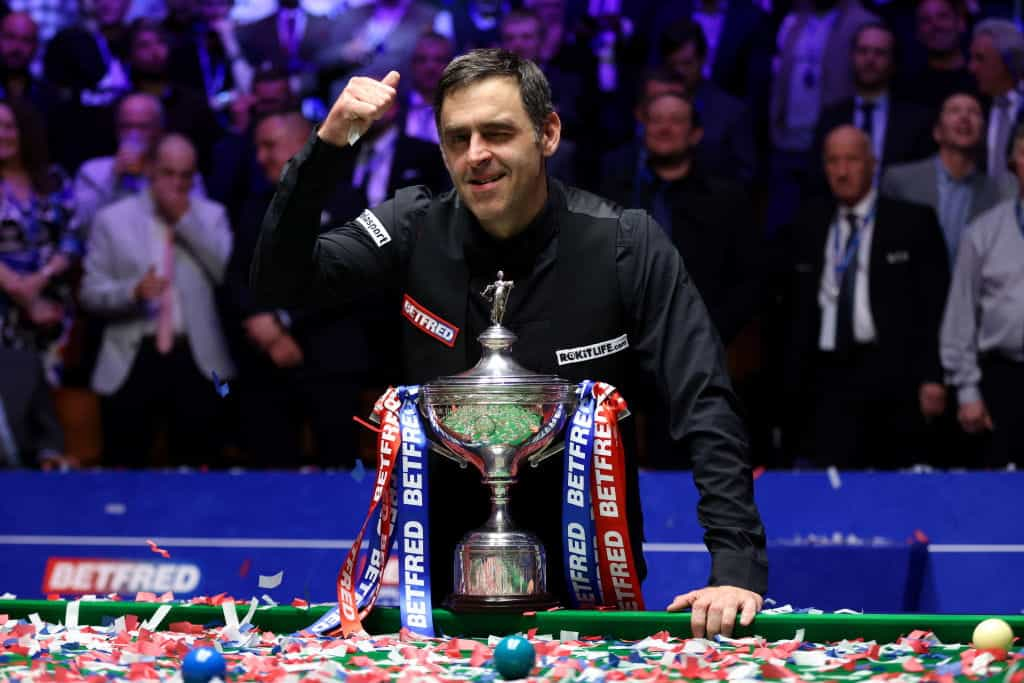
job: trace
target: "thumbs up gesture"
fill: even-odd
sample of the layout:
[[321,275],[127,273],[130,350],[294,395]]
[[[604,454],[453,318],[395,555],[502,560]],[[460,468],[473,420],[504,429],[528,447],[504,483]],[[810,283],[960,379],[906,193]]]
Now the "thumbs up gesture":
[[336,146],[342,146],[354,141],[375,121],[382,117],[395,103],[400,75],[397,71],[390,71],[384,79],[379,81],[368,77],[353,77],[348,83],[333,105],[327,117],[317,133],[321,139]]

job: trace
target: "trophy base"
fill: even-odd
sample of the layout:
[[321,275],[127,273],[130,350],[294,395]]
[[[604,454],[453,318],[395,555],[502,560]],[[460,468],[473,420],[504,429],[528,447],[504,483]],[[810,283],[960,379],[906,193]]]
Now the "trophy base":
[[486,612],[501,613],[520,613],[528,611],[543,611],[561,605],[550,592],[528,596],[479,596],[460,594],[451,594],[445,602],[445,607],[455,612],[466,613],[482,613]]

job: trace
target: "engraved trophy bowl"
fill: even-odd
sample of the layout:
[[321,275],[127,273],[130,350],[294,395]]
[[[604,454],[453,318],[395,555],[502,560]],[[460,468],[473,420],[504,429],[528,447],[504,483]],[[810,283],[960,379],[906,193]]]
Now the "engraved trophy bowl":
[[491,488],[492,511],[484,527],[467,533],[455,548],[454,591],[448,602],[453,610],[465,611],[542,609],[557,604],[547,589],[547,564],[544,546],[534,533],[514,528],[509,513],[510,488],[516,483],[518,470],[525,460],[534,466],[562,450],[561,432],[576,405],[575,385],[560,377],[533,373],[514,361],[509,350],[518,337],[501,323],[512,282],[503,280],[499,271],[497,281],[482,293],[492,301],[491,325],[478,338],[482,346],[482,356],[477,365],[463,373],[438,379],[423,386],[419,406],[429,424],[434,450],[464,466],[472,465],[480,472],[483,484]]

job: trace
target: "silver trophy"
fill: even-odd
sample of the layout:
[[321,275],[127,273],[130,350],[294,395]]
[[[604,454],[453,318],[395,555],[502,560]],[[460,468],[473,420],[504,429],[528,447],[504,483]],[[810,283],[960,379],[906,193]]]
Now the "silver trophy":
[[534,466],[565,448],[559,437],[577,402],[575,385],[557,376],[536,374],[520,366],[512,357],[509,349],[518,337],[501,323],[514,282],[504,280],[500,271],[497,280],[481,293],[492,302],[491,325],[477,338],[483,347],[481,359],[471,370],[424,384],[419,406],[428,421],[432,449],[464,466],[472,465],[481,473],[483,483],[491,488],[492,511],[486,525],[463,536],[455,551],[454,591],[448,603],[452,609],[462,611],[542,609],[557,604],[547,588],[547,561],[544,547],[535,534],[514,528],[509,513],[510,490],[524,461]]

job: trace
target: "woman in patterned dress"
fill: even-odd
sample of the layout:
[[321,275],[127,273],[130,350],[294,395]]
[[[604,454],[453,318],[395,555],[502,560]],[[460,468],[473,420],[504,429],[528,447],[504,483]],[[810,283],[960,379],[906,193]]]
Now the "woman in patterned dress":
[[58,383],[61,369],[60,354],[72,317],[72,283],[69,275],[80,259],[82,242],[71,228],[70,186],[65,176],[48,163],[46,138],[41,116],[22,101],[0,100],[0,346],[33,350],[41,355],[51,383]]

